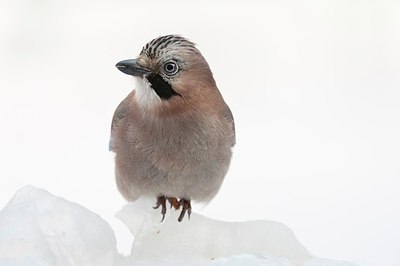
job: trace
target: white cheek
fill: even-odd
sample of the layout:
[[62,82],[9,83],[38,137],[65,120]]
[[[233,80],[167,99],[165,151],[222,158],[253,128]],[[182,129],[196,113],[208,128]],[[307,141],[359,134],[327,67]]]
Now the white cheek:
[[151,84],[147,81],[148,80],[143,78],[137,80],[136,89],[137,102],[140,107],[145,108],[150,108],[162,104],[162,102],[160,98],[151,87]]

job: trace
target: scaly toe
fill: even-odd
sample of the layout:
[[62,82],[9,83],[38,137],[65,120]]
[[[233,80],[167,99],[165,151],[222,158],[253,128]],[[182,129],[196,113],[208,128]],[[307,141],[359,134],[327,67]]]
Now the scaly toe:
[[179,202],[179,206],[182,206],[182,210],[178,218],[178,220],[180,223],[183,219],[187,211],[188,215],[188,219],[190,219],[191,211],[191,205],[190,200],[182,199]]

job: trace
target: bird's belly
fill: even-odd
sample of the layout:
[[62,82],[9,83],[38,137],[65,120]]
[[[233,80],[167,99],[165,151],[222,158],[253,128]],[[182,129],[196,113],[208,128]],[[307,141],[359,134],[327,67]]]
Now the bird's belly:
[[219,189],[229,166],[231,155],[231,148],[228,142],[222,141],[215,142],[207,140],[206,138],[200,139],[193,138],[186,141],[178,138],[177,141],[160,142],[137,145],[132,145],[128,153],[125,154],[117,152],[116,161],[116,175],[118,188],[125,197],[129,200],[134,200],[141,195],[152,196],[164,195],[172,197],[184,198],[202,201],[210,201]]

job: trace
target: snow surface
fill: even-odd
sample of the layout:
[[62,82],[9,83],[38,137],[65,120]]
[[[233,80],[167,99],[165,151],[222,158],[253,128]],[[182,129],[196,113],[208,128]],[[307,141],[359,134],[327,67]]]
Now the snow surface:
[[99,216],[79,205],[52,195],[45,190],[28,186],[19,190],[4,209],[0,213],[0,265],[14,266],[19,265],[40,266],[55,265],[59,266],[74,265],[115,265],[119,266],[142,265],[245,265],[290,266],[298,265],[309,266],[356,266],[356,264],[340,261],[315,258],[299,243],[290,229],[281,223],[269,221],[229,222],[216,221],[194,213],[189,221],[177,222],[177,213],[169,211],[164,222],[160,223],[160,212],[151,209],[152,202],[146,199],[127,204],[116,216],[124,222],[135,237],[130,256],[124,257],[117,252],[115,235],[110,226]]
[[61,198],[53,196],[44,190],[31,187],[25,187],[19,190],[0,214],[0,265],[29,265],[33,266],[58,265],[114,265],[118,257],[115,236],[109,225],[97,215],[76,204],[67,201]]

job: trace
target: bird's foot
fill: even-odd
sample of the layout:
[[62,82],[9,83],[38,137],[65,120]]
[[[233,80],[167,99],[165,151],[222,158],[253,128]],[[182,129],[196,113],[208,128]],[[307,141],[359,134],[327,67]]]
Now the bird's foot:
[[191,205],[190,200],[182,199],[178,201],[180,202],[179,203],[178,210],[182,205],[182,210],[179,216],[178,221],[180,222],[182,221],[184,217],[186,212],[188,213],[188,219],[190,219],[191,209]]
[[166,211],[166,199],[168,199],[164,196],[158,196],[157,199],[156,206],[152,208],[157,209],[161,206],[161,209],[162,219],[161,221],[162,223],[165,217]]
[[177,198],[173,197],[169,197],[167,198],[170,204],[171,204],[170,208],[174,207],[175,210],[178,210],[180,208],[180,204]]
[[179,210],[182,205],[182,209],[180,214],[178,220],[180,223],[182,221],[186,213],[187,213],[188,219],[190,219],[191,211],[191,205],[190,200],[182,199],[181,198],[178,202],[178,199],[174,197],[159,196],[158,195],[156,204],[157,205],[152,208],[157,209],[161,206],[161,210],[162,218],[161,222],[163,222],[165,218],[167,208],[166,207],[166,203],[167,199],[170,204],[171,204],[171,208],[174,206],[175,210]]

